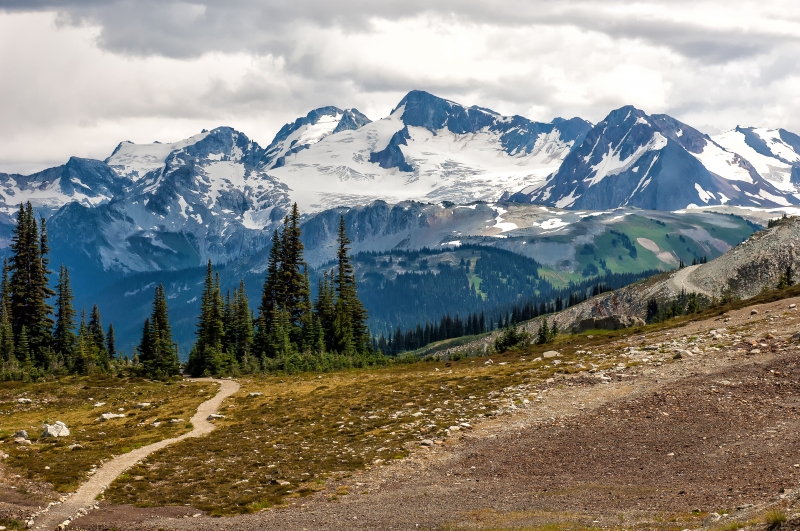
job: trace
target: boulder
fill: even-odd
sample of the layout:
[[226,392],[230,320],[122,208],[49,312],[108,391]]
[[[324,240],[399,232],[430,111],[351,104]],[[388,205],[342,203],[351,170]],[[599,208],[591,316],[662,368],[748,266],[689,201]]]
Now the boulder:
[[611,315],[612,316],[595,317],[584,319],[573,325],[572,328],[573,333],[581,333],[590,330],[618,330],[633,327],[644,326],[646,323],[640,318],[635,316]]
[[47,437],[64,437],[70,435],[70,431],[64,423],[60,421],[56,421],[54,425],[46,424],[44,425],[44,429],[41,435],[42,438]]

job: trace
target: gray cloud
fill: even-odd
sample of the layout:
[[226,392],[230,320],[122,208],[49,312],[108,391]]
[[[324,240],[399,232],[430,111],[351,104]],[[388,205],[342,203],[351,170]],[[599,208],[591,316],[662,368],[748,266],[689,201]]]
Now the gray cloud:
[[0,71],[16,82],[0,84],[0,170],[41,168],[72,155],[105,158],[120,139],[173,141],[218,124],[234,126],[266,145],[281,125],[323,104],[357,108],[374,119],[385,116],[409,89],[423,89],[468,105],[477,104],[505,114],[520,114],[539,120],[577,116],[598,122],[612,109],[630,103],[650,112],[666,112],[689,124],[706,124],[704,130],[723,130],[738,124],[782,127],[800,132],[800,103],[795,96],[800,68],[800,6],[786,0],[768,2],[709,0],[560,0],[441,0],[325,1],[209,0],[4,0],[0,13]]
[[[522,25],[569,26],[618,38],[638,39],[704,62],[717,63],[764,53],[790,40],[798,41],[798,35],[779,34],[766,28],[746,29],[736,25],[728,26],[701,16],[703,6],[716,9],[720,15],[736,11],[741,6],[752,8],[752,3],[678,0],[651,0],[645,3],[619,0],[600,3],[583,0],[494,0],[440,0],[433,2],[418,0],[349,0],[333,2],[314,0],[217,0],[119,0],[110,2],[98,0],[7,0],[2,8],[11,11],[58,10],[62,24],[74,25],[91,24],[101,27],[98,44],[109,51],[140,56],[159,55],[182,58],[196,57],[208,52],[274,54],[291,56],[295,50],[297,26],[340,29],[346,32],[372,32],[375,19],[395,20],[425,15],[456,18],[462,21],[513,27]],[[799,21],[800,14],[793,3],[775,2],[776,7],[783,7],[777,20]],[[677,10],[698,9],[698,19],[677,20],[671,17]],[[651,9],[636,9],[643,5]]]

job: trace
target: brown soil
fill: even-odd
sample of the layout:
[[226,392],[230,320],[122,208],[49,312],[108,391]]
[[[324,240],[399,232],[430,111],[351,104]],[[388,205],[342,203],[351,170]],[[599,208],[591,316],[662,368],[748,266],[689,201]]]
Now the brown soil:
[[[284,530],[505,528],[558,522],[587,527],[681,529],[700,526],[706,513],[725,510],[745,519],[775,503],[786,505],[800,478],[800,348],[786,340],[798,329],[798,312],[786,310],[793,299],[760,306],[758,316],[751,316],[749,308],[730,313],[730,320],[712,319],[619,342],[618,349],[635,344],[638,348],[676,338],[699,336],[722,326],[741,331],[742,341],[721,349],[702,347],[702,351],[662,365],[639,365],[619,373],[607,384],[585,373],[542,384],[544,399],[512,415],[488,420],[473,431],[448,439],[444,447],[419,448],[412,457],[394,465],[366,471],[330,485],[326,492],[257,514],[227,518],[191,517],[191,508],[147,509],[105,505],[75,523],[75,529],[280,529]],[[331,496],[345,485],[349,495]],[[736,508],[756,503],[756,508]]]

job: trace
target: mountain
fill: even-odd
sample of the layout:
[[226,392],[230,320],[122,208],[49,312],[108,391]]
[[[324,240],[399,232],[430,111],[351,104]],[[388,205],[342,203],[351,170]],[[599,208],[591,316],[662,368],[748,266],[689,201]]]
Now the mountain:
[[778,189],[796,194],[800,191],[800,136],[783,129],[749,128],[738,127],[733,130],[713,137],[714,141],[729,151],[736,153],[750,162],[761,177],[769,181]]
[[127,272],[182,268],[196,266],[209,259],[222,263],[259,250],[267,243],[270,234],[263,229],[282,219],[290,205],[287,187],[266,173],[264,167],[265,150],[241,133],[226,127],[220,127],[175,144],[157,144],[139,145],[123,142],[103,164],[96,160],[98,167],[111,168],[120,182],[130,184],[108,201],[93,205],[75,201],[67,204],[52,216],[49,225],[55,254],[78,255],[100,269]]
[[219,264],[256,254],[266,246],[271,233],[296,200],[305,214],[343,206],[364,205],[381,198],[394,203],[404,200],[465,202],[498,198],[506,188],[543,179],[587,133],[591,125],[577,118],[542,124],[518,116],[506,117],[479,107],[466,107],[421,91],[412,91],[400,102],[389,117],[374,123],[357,110],[321,107],[284,126],[265,149],[241,132],[223,126],[174,143],[136,144],[122,141],[105,161],[72,158],[66,165],[29,176],[5,175],[0,207],[8,214],[0,222],[0,242],[9,240],[12,218],[20,201],[31,200],[42,215],[50,218],[54,254],[95,271],[115,271],[119,274],[196,267],[210,259]]
[[572,150],[557,171],[550,175],[545,183],[532,185],[508,197],[515,201],[537,202],[565,208],[602,210],[622,206],[633,206],[646,209],[670,210],[709,205],[730,205],[761,207],[789,206],[800,203],[797,197],[777,187],[774,182],[763,177],[746,158],[725,148],[706,135],[666,115],[649,115],[631,106],[626,106],[612,112],[589,132],[581,145]]
[[393,203],[406,200],[437,202],[444,200],[459,203],[481,200],[492,201],[498,199],[504,190],[521,188],[525,183],[541,181],[558,167],[574,145],[578,145],[591,126],[582,119],[556,119],[549,123],[534,122],[520,116],[507,117],[477,106],[467,107],[422,91],[412,91],[403,98],[388,117],[367,124],[357,129],[331,134],[306,149],[286,155],[282,166],[272,168],[268,173],[291,189],[291,196],[304,212],[313,212],[344,205],[366,204],[377,199]]
[[298,119],[294,122],[283,126],[266,150],[266,156],[263,163],[268,169],[284,166],[286,157],[308,148],[328,136],[342,131],[355,130],[371,122],[368,118],[356,109],[341,110],[335,107],[329,106],[313,110],[304,117]]

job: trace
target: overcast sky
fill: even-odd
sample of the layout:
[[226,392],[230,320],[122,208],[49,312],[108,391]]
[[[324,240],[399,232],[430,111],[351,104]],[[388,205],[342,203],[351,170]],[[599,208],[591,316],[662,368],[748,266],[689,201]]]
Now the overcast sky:
[[630,103],[650,113],[667,113],[711,135],[741,125],[781,127],[800,133],[800,4],[795,0],[653,0],[649,1],[511,0],[187,0],[1,0],[0,11],[0,171],[28,173],[65,162],[70,155],[105,159],[121,139],[137,142],[172,141],[221,125],[231,125],[265,146],[283,124],[319,106],[355,107],[373,119],[385,117],[407,91],[420,88],[467,105],[477,104],[505,114],[520,114],[536,120],[580,116],[596,123],[614,108]]

